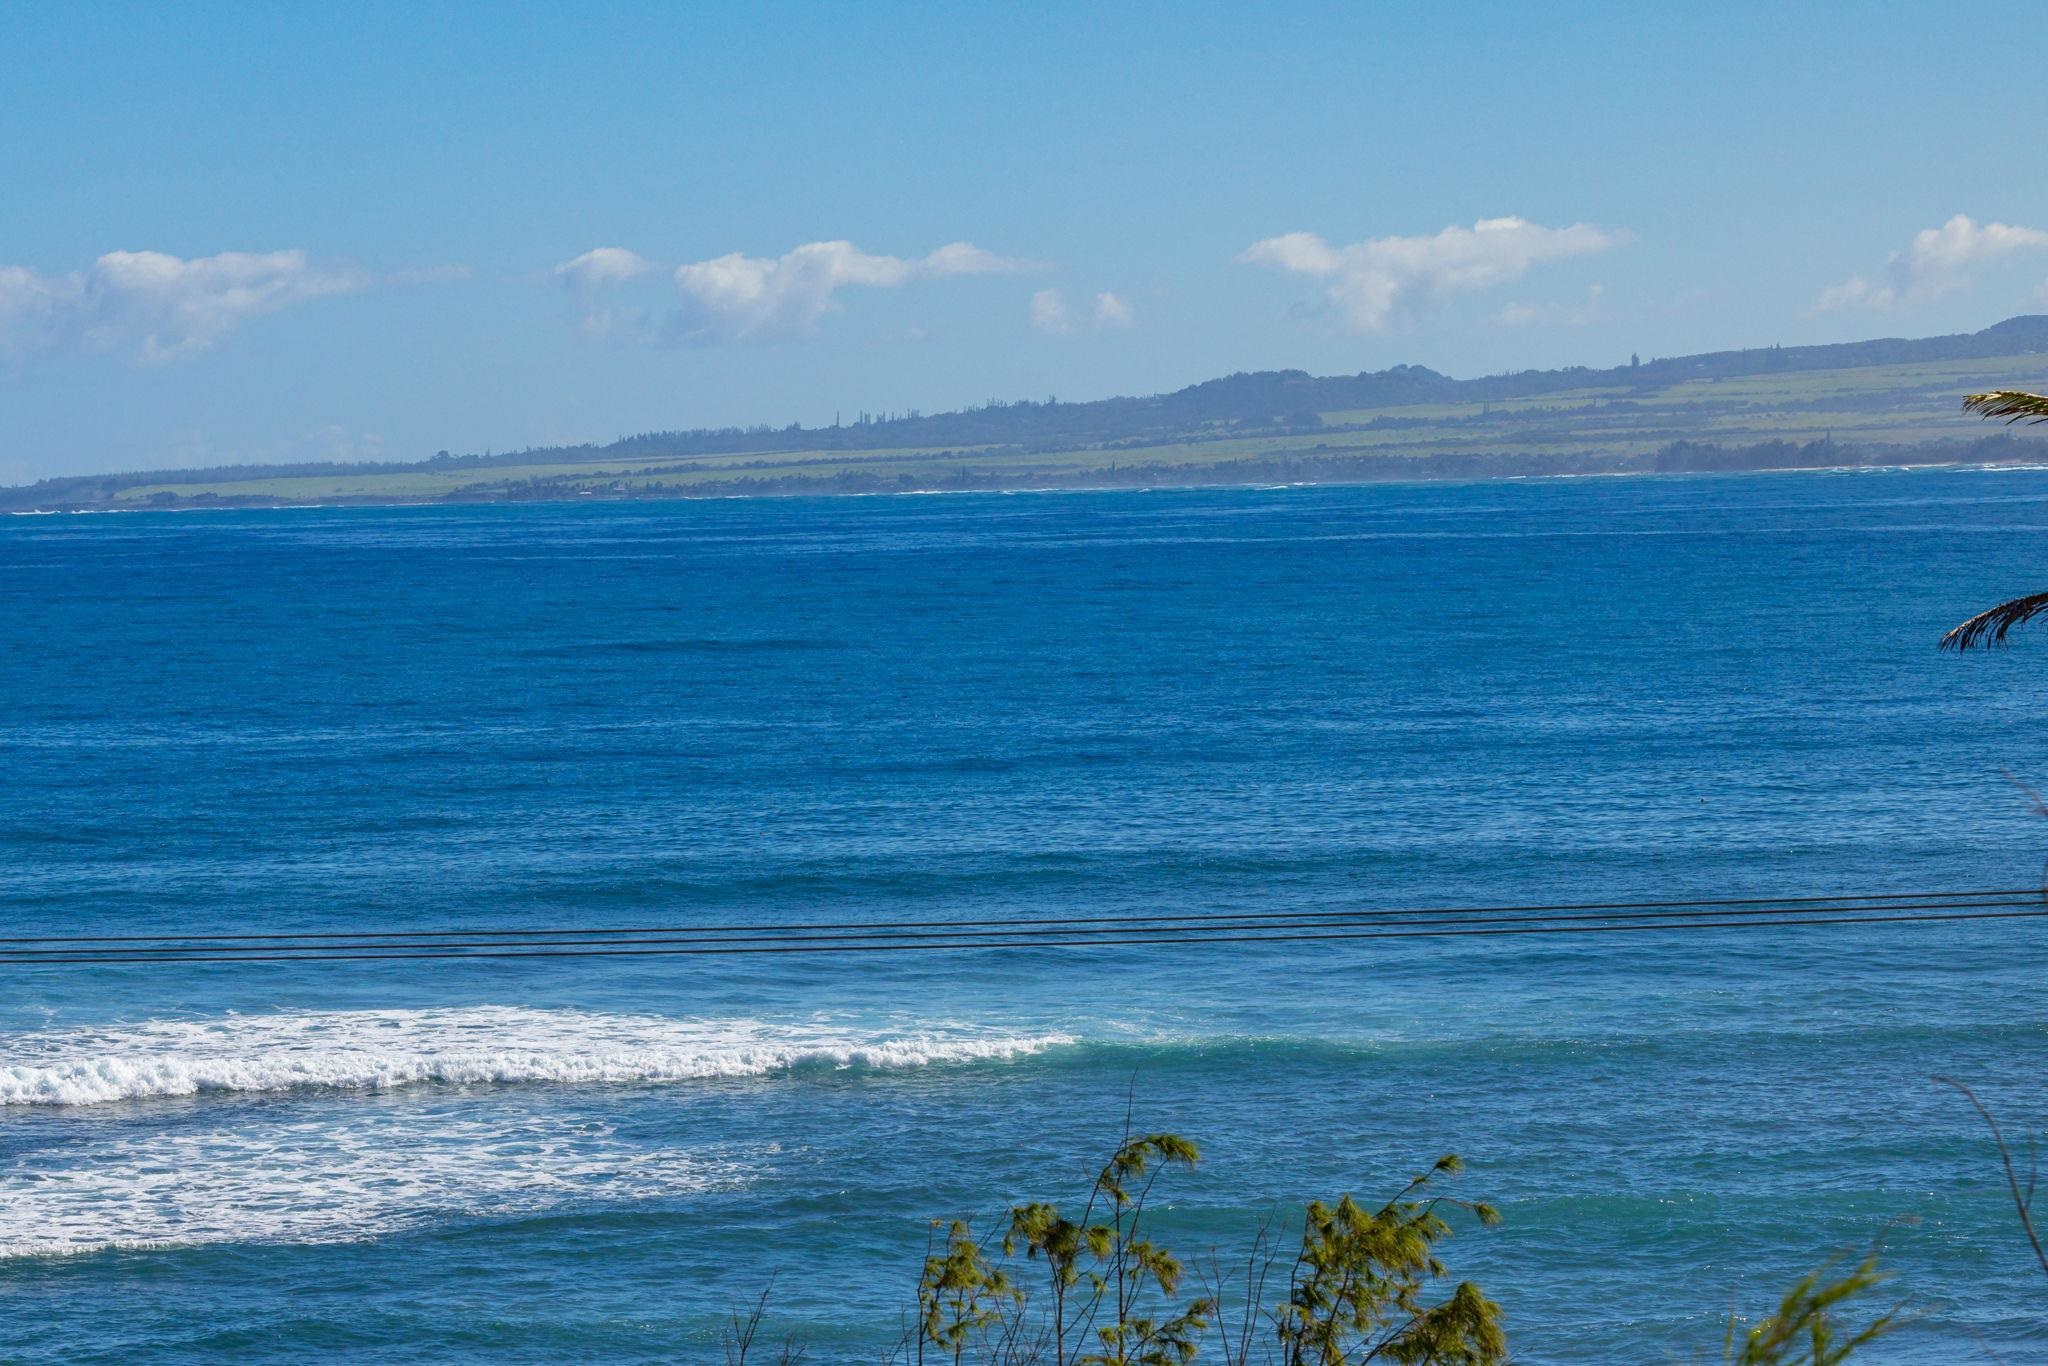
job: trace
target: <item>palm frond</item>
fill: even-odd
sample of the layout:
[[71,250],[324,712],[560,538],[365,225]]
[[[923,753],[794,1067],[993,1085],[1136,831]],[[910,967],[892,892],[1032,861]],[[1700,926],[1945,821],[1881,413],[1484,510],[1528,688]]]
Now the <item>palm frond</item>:
[[2048,422],[2048,396],[2013,390],[2001,390],[1967,395],[1962,404],[1964,411],[1992,419],[2002,418],[2008,423],[2022,422],[2030,424]]
[[1978,646],[2003,646],[2010,630],[2048,611],[2048,591],[2011,599],[1971,618],[1953,628],[1942,637],[1938,647],[1962,652]]

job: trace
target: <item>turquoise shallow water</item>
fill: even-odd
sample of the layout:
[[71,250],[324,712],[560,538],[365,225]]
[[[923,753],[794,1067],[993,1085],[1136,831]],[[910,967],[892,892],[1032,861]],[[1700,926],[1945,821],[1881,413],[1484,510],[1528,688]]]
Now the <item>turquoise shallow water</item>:
[[[1936,655],[1932,641],[1966,611],[2047,579],[2048,473],[1961,471],[1399,487],[10,518],[0,530],[0,934],[1047,916],[1924,889],[2037,883],[2048,831],[2001,773],[2048,780],[2048,640],[1968,660]],[[2017,1125],[2044,1121],[2043,921],[1948,926],[806,960],[0,969],[0,1356],[122,1360],[349,1352],[383,1359],[714,1359],[718,1317],[779,1272],[781,1318],[824,1361],[872,1360],[891,1338],[932,1216],[1074,1191],[1133,1101],[1141,1122],[1196,1137],[1208,1161],[1172,1185],[1175,1241],[1232,1247],[1275,1201],[1390,1188],[1441,1150],[1461,1151],[1505,1225],[1459,1236],[1451,1261],[1498,1297],[1528,1361],[1711,1358],[1730,1301],[1759,1306],[1802,1269],[1886,1226],[1899,1289],[1926,1313],[1880,1360],[2048,1359],[2048,1288],[2015,1233],[1977,1122],[1930,1074],[1967,1076]]]

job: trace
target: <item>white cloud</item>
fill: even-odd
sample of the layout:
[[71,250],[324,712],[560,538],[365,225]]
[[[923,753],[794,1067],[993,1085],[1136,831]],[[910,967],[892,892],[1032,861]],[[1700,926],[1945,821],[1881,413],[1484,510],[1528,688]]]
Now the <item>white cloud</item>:
[[1994,222],[1981,224],[1959,213],[1939,227],[1918,231],[1904,250],[1891,254],[1885,279],[1879,282],[1860,275],[1823,289],[1816,304],[1820,310],[1831,310],[1860,305],[1879,310],[1926,301],[1968,286],[1971,268],[2008,259],[2022,252],[2048,249],[2048,231]]
[[835,306],[834,295],[844,287],[895,288],[922,279],[1009,272],[1026,268],[1027,264],[961,242],[945,245],[918,259],[864,253],[846,240],[804,244],[777,258],[750,257],[738,252],[677,267],[673,276],[683,304],[667,328],[668,340],[689,344],[766,340],[813,335],[822,316]]
[[[1046,289],[1035,292],[1030,301],[1030,318],[1033,326],[1042,331],[1056,334],[1074,331],[1078,322],[1067,306],[1063,293],[1057,289]],[[1133,313],[1129,306],[1114,293],[1105,291],[1095,295],[1088,308],[1086,322],[1093,330],[1107,330],[1128,327],[1133,323]]]
[[1433,235],[1380,237],[1339,248],[1314,233],[1299,232],[1263,239],[1246,250],[1238,259],[1327,280],[1326,300],[1355,330],[1378,331],[1416,313],[1439,296],[1489,287],[1519,279],[1537,264],[1608,250],[1632,240],[1630,234],[1583,223],[1552,229],[1516,217],[1480,219],[1472,227],[1450,226]]
[[373,275],[353,266],[317,262],[301,249],[260,253],[228,252],[191,260],[153,251],[107,253],[84,270],[49,276],[22,266],[0,267],[0,354],[18,358],[32,353],[75,349],[97,353],[131,352],[143,363],[158,363],[202,352],[242,323],[309,300],[357,292],[377,282]]

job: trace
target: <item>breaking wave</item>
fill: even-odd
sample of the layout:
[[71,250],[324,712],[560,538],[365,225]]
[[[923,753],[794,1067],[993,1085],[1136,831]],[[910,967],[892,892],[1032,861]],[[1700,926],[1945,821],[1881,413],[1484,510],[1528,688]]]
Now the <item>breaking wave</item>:
[[1016,1034],[943,1026],[894,1031],[826,1023],[791,1024],[498,1007],[414,1010],[287,1012],[59,1030],[11,1037],[0,1048],[0,1105],[83,1106],[162,1097],[294,1091],[365,1092],[419,1085],[648,1084],[759,1076],[808,1070],[885,1070],[1012,1059],[1076,1041],[1064,1033]]

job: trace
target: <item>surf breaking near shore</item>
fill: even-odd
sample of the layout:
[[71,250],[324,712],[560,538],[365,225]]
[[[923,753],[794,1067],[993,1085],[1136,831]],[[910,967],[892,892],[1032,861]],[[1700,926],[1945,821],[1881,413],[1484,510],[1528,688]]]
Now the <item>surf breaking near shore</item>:
[[751,1020],[691,1020],[660,1016],[494,1007],[416,1010],[285,1012],[57,1030],[11,1037],[0,1051],[0,1104],[67,1107],[223,1093],[384,1091],[418,1085],[473,1086],[526,1084],[633,1085],[751,1077],[812,1070],[892,1070],[945,1064],[1011,1060],[1077,1041],[1060,1033],[1015,1033],[947,1026],[891,1030],[832,1023],[783,1024]]

